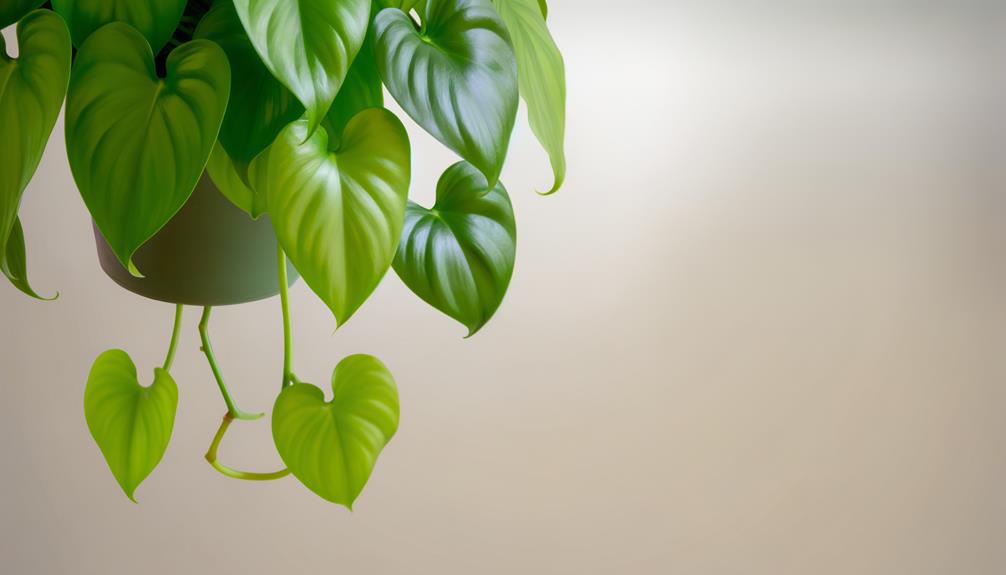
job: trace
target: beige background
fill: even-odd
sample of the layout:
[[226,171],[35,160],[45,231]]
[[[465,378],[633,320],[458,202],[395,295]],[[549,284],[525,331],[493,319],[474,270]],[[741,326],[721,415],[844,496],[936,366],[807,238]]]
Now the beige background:
[[[33,279],[39,290],[63,292],[58,303],[35,303],[0,285],[0,459],[0,572],[15,574],[221,573],[644,574],[994,574],[1006,572],[1006,391],[1005,145],[1006,21],[1000,2],[817,1],[807,2],[552,0],[551,26],[567,57],[569,83],[568,184],[555,198],[532,193],[550,181],[547,165],[522,119],[504,176],[518,212],[520,239],[516,276],[497,318],[477,338],[421,303],[391,274],[355,318],[334,337],[331,316],[302,284],[293,291],[298,373],[323,384],[337,360],[351,352],[376,353],[394,370],[401,389],[403,423],[352,514],[323,502],[293,480],[253,485],[218,477],[201,458],[224,409],[197,347],[195,310],[190,309],[175,372],[182,394],[173,441],[160,467],[138,491],[138,507],[121,495],[87,432],[81,407],[84,382],[92,358],[108,347],[125,347],[147,375],[163,355],[173,310],[117,289],[98,269],[87,216],[68,171],[60,123],[23,205]],[[276,392],[281,349],[277,301],[220,310],[213,327],[222,365],[245,409],[268,409]],[[236,426],[221,453],[233,465],[266,470],[277,465],[266,422]],[[413,128],[416,198],[426,202],[452,155]]]

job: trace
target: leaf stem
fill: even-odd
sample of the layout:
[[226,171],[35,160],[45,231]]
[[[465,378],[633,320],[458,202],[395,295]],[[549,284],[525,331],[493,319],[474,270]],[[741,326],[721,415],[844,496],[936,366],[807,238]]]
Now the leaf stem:
[[164,361],[163,368],[164,371],[170,371],[174,358],[179,336],[184,306],[181,304],[177,304],[176,307],[172,333],[166,357]]
[[285,253],[277,241],[278,263],[278,278],[282,312],[282,316],[284,336],[284,350],[283,373],[281,389],[298,381],[292,371],[292,335],[289,308],[288,280],[287,271],[287,259]]
[[253,420],[263,417],[265,413],[248,413],[241,410],[236,406],[227,388],[215,358],[209,338],[208,327],[212,306],[205,306],[199,325],[199,331],[202,345],[200,349],[205,354],[228,410],[228,415],[234,419]]
[[205,456],[206,459],[217,471],[226,476],[238,479],[252,481],[264,481],[280,479],[290,474],[289,468],[285,468],[279,471],[262,473],[260,472],[249,472],[234,469],[217,461],[217,453],[219,446],[231,423],[235,419],[229,411],[224,417],[221,424],[217,431]]

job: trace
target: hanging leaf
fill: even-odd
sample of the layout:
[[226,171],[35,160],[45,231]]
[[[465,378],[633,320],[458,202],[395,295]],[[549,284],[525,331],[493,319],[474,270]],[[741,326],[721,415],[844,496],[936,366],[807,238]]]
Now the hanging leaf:
[[219,141],[214,147],[207,164],[206,170],[214,184],[222,194],[236,206],[247,213],[255,220],[267,211],[264,195],[256,193],[239,173],[238,167],[228,154]]
[[496,184],[505,159],[518,105],[517,68],[507,29],[489,0],[430,0],[426,6],[422,32],[417,30],[411,18],[399,9],[387,8],[375,17],[377,62],[385,85],[401,106],[421,127],[483,172],[492,186]]
[[141,33],[156,53],[169,41],[180,21],[186,5],[186,0],[52,0],[53,9],[67,22],[75,46],[81,47],[90,35],[106,24],[114,22],[123,22],[130,25]]
[[371,0],[234,0],[238,15],[254,46],[265,65],[305,106],[310,134],[314,131],[328,111],[345,78],[350,65],[362,45],[368,27]]
[[272,75],[259,58],[239,19],[233,3],[229,2],[217,2],[200,22],[195,32],[194,38],[204,38],[215,42],[226,52],[231,68],[231,93],[236,95],[229,102],[219,134],[219,140],[230,158],[242,169],[246,169],[248,163],[271,143],[282,129],[304,113],[304,108],[287,88]]
[[497,8],[510,32],[518,64],[519,91],[527,105],[529,122],[532,130],[549,155],[554,175],[554,183],[549,193],[553,193],[560,188],[565,178],[566,166],[564,148],[566,100],[565,72],[563,59],[548,29],[540,6],[533,0],[495,0]]
[[4,28],[19,21],[26,15],[33,10],[44,4],[45,0],[4,0],[0,5],[0,28]]
[[[6,245],[15,225],[23,192],[37,168],[62,105],[70,73],[71,47],[69,33],[59,16],[47,10],[37,10],[25,16],[17,26],[19,57],[14,59],[7,56],[5,42],[0,35],[0,252],[9,258],[12,252]],[[25,292],[26,278],[22,277],[15,285]],[[13,250],[23,256],[24,247],[23,240],[19,249]]]
[[391,374],[381,361],[370,355],[350,355],[337,364],[332,376],[333,400],[325,402],[322,390],[311,384],[299,383],[284,389],[278,397],[273,410],[272,431],[277,450],[290,471],[307,487],[326,500],[343,505],[350,509],[370,477],[378,456],[397,430],[399,422],[399,400],[396,384]]
[[109,350],[99,356],[92,367],[86,386],[84,400],[85,416],[90,432],[101,450],[112,473],[127,496],[135,502],[134,493],[139,484],[150,474],[163,457],[171,437],[178,399],[177,386],[168,372],[159,368],[154,369],[154,383],[148,387],[141,386],[137,378],[136,367],[126,352],[119,350]]
[[410,146],[405,128],[391,112],[380,108],[370,108],[359,113],[346,125],[338,148],[331,148],[329,131],[323,127],[311,135],[307,120],[301,120],[288,126],[269,149],[254,160],[249,172],[253,189],[265,194],[269,213],[279,242],[307,284],[329,306],[340,325],[347,321],[372,292],[391,264],[400,236],[410,178]]
[[490,190],[484,175],[470,164],[461,161],[447,169],[438,182],[435,206],[430,210],[412,202],[407,207],[401,242],[394,263],[394,269],[410,289],[431,305],[468,327],[470,336],[477,332],[493,315],[501,303],[511,279],[515,263],[516,227],[511,202],[501,182]]
[[114,22],[93,33],[77,54],[70,81],[66,114],[67,153],[75,181],[89,211],[120,262],[132,271],[131,258],[135,250],[155,234],[186,203],[210,156],[229,97],[230,74],[226,55],[214,42],[196,39],[173,50],[168,57],[166,79],[157,78],[151,49],[142,36],[128,25]]
[[19,219],[15,218],[14,225],[11,230],[2,259],[0,259],[0,269],[12,284],[28,296],[38,299],[48,301],[54,300],[60,297],[58,293],[48,298],[41,296],[30,286],[27,275],[27,268],[26,249],[22,226]]

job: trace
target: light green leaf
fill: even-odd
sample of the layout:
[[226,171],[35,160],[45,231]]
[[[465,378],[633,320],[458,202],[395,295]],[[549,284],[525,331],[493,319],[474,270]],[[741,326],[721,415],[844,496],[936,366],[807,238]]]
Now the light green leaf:
[[560,188],[565,178],[566,166],[564,147],[566,100],[565,71],[563,59],[546,25],[542,10],[534,0],[495,0],[498,11],[509,29],[517,59],[520,92],[527,105],[529,122],[532,130],[549,155],[554,174],[554,183],[549,193],[553,193]]
[[92,34],[77,54],[70,81],[66,113],[66,134],[68,159],[79,190],[91,214],[106,240],[124,266],[131,268],[131,258],[136,249],[156,233],[187,201],[207,162],[215,142],[228,101],[230,76],[226,55],[214,42],[198,39],[175,48],[168,57],[166,79],[157,78],[150,47],[141,35],[125,23],[112,23]]
[[371,0],[233,0],[238,14],[254,46],[266,66],[306,107],[309,133],[313,132],[326,114],[341,86],[351,63],[362,45],[368,27]]
[[186,5],[186,0],[52,0],[53,9],[62,16],[67,23],[75,46],[81,47],[90,35],[106,24],[114,22],[124,22],[138,30],[149,43],[156,53],[168,42],[181,19]]
[[405,128],[391,112],[380,108],[370,108],[359,113],[346,125],[338,148],[332,149],[328,129],[323,127],[310,136],[307,120],[301,120],[288,126],[269,149],[254,160],[249,172],[253,189],[265,194],[269,213],[279,242],[307,284],[329,306],[340,325],[349,319],[375,288],[391,264],[400,236],[410,178],[410,146]]
[[206,167],[208,174],[221,193],[226,197],[236,206],[247,213],[255,220],[267,211],[265,195],[256,193],[241,176],[236,165],[219,141],[214,147]]
[[71,43],[66,27],[59,16],[48,10],[37,10],[24,17],[17,26],[19,56],[16,60],[7,56],[5,42],[0,35],[0,254],[11,254],[6,245],[15,224],[23,192],[36,170],[62,105],[70,73]]
[[285,388],[278,397],[273,410],[272,429],[274,441],[281,457],[294,476],[315,493],[329,501],[343,505],[350,509],[367,482],[380,453],[396,432],[399,424],[399,400],[396,384],[391,374],[381,361],[370,355],[350,355],[337,364],[332,376],[333,399],[326,404],[322,390],[313,385],[301,383]]
[[501,182],[490,190],[483,174],[465,161],[449,167],[438,182],[436,203],[430,210],[412,202],[408,205],[400,245],[394,261],[394,269],[410,289],[428,303],[468,327],[470,336],[479,330],[493,315],[501,303],[511,279],[514,267],[516,244],[516,225],[510,200]]
[[45,0],[4,0],[0,5],[0,29],[4,28],[19,21],[20,19],[33,10],[44,4]]
[[400,10],[391,7],[381,11],[374,20],[377,60],[385,85],[401,106],[421,127],[483,172],[492,186],[497,181],[505,159],[518,105],[517,68],[507,29],[489,0],[430,0],[426,6],[422,32],[417,30],[411,18]]
[[548,11],[547,0],[538,0],[538,2],[542,15],[543,18],[547,19],[548,13]]
[[38,295],[30,285],[27,275],[27,269],[26,248],[20,219],[16,218],[7,242],[5,252],[0,260],[0,270],[12,284],[28,296],[47,301],[55,300],[59,297],[58,293],[48,298]]
[[230,157],[240,168],[246,169],[249,162],[270,144],[286,125],[302,116],[304,108],[287,88],[272,75],[259,58],[241,23],[232,2],[217,2],[199,23],[194,38],[204,38],[216,42],[226,52],[231,68],[231,93],[235,95],[229,102],[218,139]]
[[137,378],[136,367],[126,352],[119,350],[110,350],[101,354],[92,366],[85,390],[84,404],[86,421],[93,438],[100,448],[111,471],[127,496],[135,502],[134,493],[136,488],[153,470],[164,455],[171,436],[178,400],[177,386],[168,372],[155,367],[153,384],[148,387],[141,386]]

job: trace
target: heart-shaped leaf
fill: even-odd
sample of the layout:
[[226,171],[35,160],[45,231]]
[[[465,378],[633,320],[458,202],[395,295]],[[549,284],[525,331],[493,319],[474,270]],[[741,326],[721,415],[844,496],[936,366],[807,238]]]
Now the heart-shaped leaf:
[[291,92],[272,75],[259,58],[239,19],[233,3],[229,2],[218,2],[206,14],[197,27],[194,37],[212,40],[222,47],[227,55],[231,69],[231,93],[236,95],[229,102],[219,134],[219,140],[229,156],[238,166],[244,166],[269,145],[286,125],[300,117],[305,109]]
[[468,327],[470,336],[479,330],[493,315],[501,303],[511,279],[514,267],[516,243],[516,225],[510,200],[501,182],[490,189],[483,174],[465,161],[449,167],[438,182],[436,204],[429,210],[411,201],[407,207],[401,242],[394,261],[394,269],[410,289],[430,304]]
[[254,46],[266,66],[305,106],[310,134],[314,131],[326,114],[341,86],[351,63],[362,45],[368,27],[371,0],[233,0],[238,14]]
[[495,185],[505,159],[518,105],[517,68],[507,29],[489,0],[430,0],[426,6],[422,32],[417,30],[411,18],[399,9],[389,8],[381,11],[375,19],[377,61],[385,85],[404,110],[425,130],[482,171],[491,185]]
[[509,29],[518,64],[519,91],[527,105],[529,123],[532,130],[549,155],[554,175],[554,182],[549,194],[557,191],[564,181],[566,169],[564,148],[566,91],[564,61],[546,25],[541,6],[533,0],[495,0],[498,11]]
[[113,22],[91,35],[77,54],[70,80],[66,114],[66,134],[68,159],[79,190],[91,214],[106,240],[123,265],[135,272],[130,263],[132,254],[161,228],[187,201],[205,166],[214,145],[228,101],[230,76],[227,58],[221,48],[207,40],[193,40],[174,49],[167,58],[167,76],[163,80],[156,75],[153,55],[144,37],[127,24]]
[[18,21],[27,14],[33,10],[44,4],[45,0],[4,0],[0,5],[0,29],[4,28]]
[[17,26],[19,57],[15,59],[7,57],[5,41],[0,35],[0,247],[0,254],[11,254],[6,245],[14,227],[23,192],[36,170],[62,105],[70,73],[71,44],[66,27],[58,15],[46,10],[37,10],[25,16]]
[[136,368],[130,357],[123,350],[108,350],[100,355],[92,366],[85,390],[84,406],[87,424],[94,439],[100,448],[110,469],[127,496],[135,502],[134,493],[138,485],[153,471],[165,452],[171,436],[178,400],[177,386],[168,372],[155,367],[153,384],[148,387],[141,386],[137,378]]
[[370,108],[359,113],[345,126],[338,149],[330,149],[329,131],[323,127],[311,135],[307,120],[301,120],[288,126],[265,152],[254,160],[249,173],[253,189],[264,194],[277,238],[294,266],[314,292],[329,306],[340,325],[349,319],[375,288],[391,264],[400,236],[410,178],[410,146],[405,128],[392,113],[382,108]]
[[67,23],[75,46],[81,47],[90,35],[106,24],[114,22],[124,22],[138,30],[147,40],[155,52],[160,50],[169,40],[180,22],[186,5],[186,0],[52,0],[53,9],[62,16]]
[[273,410],[272,427],[274,441],[281,457],[294,476],[315,493],[327,500],[350,508],[368,481],[379,454],[395,433],[399,423],[399,402],[397,388],[392,375],[380,360],[370,355],[352,355],[343,359],[334,370],[332,378],[333,400],[325,403],[323,391],[314,385],[301,383],[285,388],[278,397]]
[[0,270],[14,286],[27,295],[42,300],[50,301],[58,298],[59,294],[47,298],[39,295],[30,285],[27,275],[27,269],[26,248],[20,219],[16,218],[6,245],[5,252],[0,260]]
[[219,141],[211,153],[206,169],[208,174],[221,193],[226,197],[236,206],[247,213],[255,220],[267,211],[264,195],[254,191],[241,175],[237,163],[233,161]]

